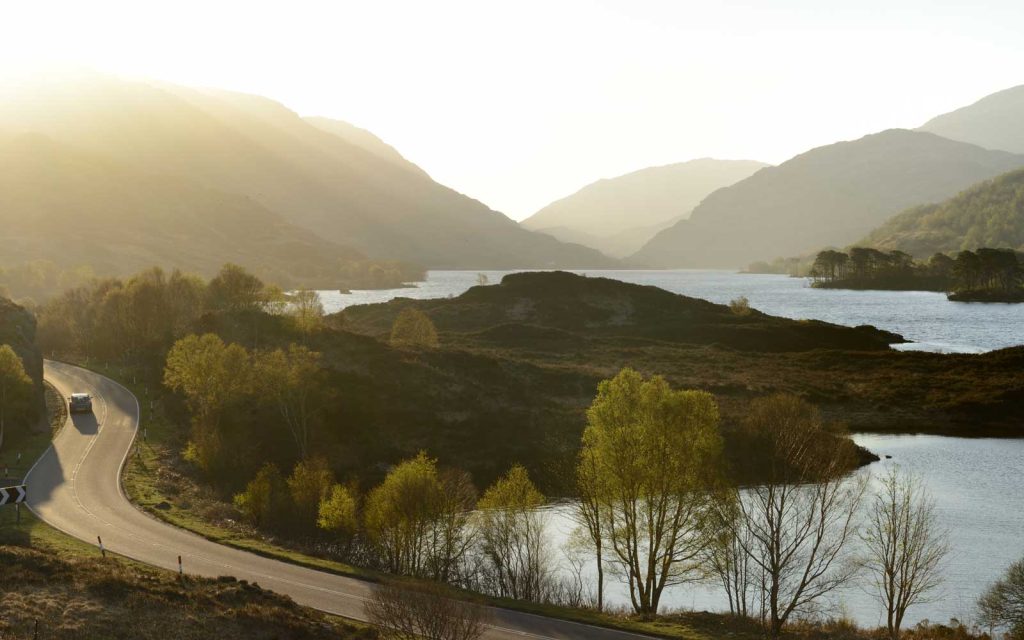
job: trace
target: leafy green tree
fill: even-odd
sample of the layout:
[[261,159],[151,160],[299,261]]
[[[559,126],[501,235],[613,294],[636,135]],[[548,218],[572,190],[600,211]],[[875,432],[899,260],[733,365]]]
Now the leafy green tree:
[[478,528],[481,536],[483,553],[488,561],[490,580],[497,595],[521,600],[542,601],[548,593],[550,560],[545,553],[545,517],[539,510],[545,503],[545,497],[535,488],[524,466],[515,465],[486,491],[478,502]]
[[238,265],[229,263],[223,266],[218,275],[210,281],[207,288],[208,303],[211,309],[233,311],[252,311],[260,309],[263,299],[262,295],[263,285],[261,280]]
[[203,470],[210,471],[222,460],[222,435],[219,430],[224,412],[253,393],[252,359],[244,348],[236,344],[225,344],[221,338],[213,333],[199,336],[193,334],[177,341],[168,352],[164,374],[164,385],[184,395],[192,412],[193,424],[192,438],[189,447],[190,456]]
[[290,314],[297,329],[302,333],[309,334],[318,330],[323,327],[325,311],[317,291],[308,289],[300,289],[293,294],[291,299]]
[[234,503],[247,522],[256,527],[268,529],[280,529],[285,523],[290,509],[289,500],[289,489],[277,466],[271,463],[266,463],[248,484],[245,490],[234,497]]
[[28,409],[32,401],[34,386],[33,381],[26,372],[23,361],[17,354],[10,345],[2,344],[0,348],[0,444],[2,444],[8,420],[25,413]]
[[398,464],[367,497],[364,510],[364,521],[367,537],[377,551],[382,565],[391,573],[440,579],[450,578],[454,568],[462,561],[470,546],[465,526],[472,503],[468,503],[465,487],[460,482],[447,482],[443,474],[438,472],[436,461],[422,452],[417,457]]
[[291,501],[292,509],[295,515],[294,528],[301,530],[310,530],[315,529],[319,515],[319,509],[323,500],[328,497],[335,480],[333,473],[330,469],[326,459],[321,456],[298,462],[287,480]]
[[255,356],[256,385],[260,388],[260,395],[273,403],[281,416],[282,422],[292,435],[300,459],[305,459],[308,455],[317,413],[324,401],[326,390],[323,379],[320,354],[302,346],[292,344],[287,350],[277,349],[272,351],[258,352]]
[[393,324],[390,339],[390,344],[395,347],[404,348],[435,348],[439,346],[439,338],[434,324],[426,314],[413,307],[407,307],[400,312]]
[[349,487],[339,484],[334,484],[319,504],[317,526],[324,530],[337,533],[348,540],[356,533],[358,526],[357,501],[353,491]]
[[609,548],[626,577],[634,610],[643,616],[656,615],[664,588],[699,575],[702,570],[702,554],[710,542],[710,518],[718,485],[717,474],[721,467],[722,442],[718,427],[718,408],[713,397],[706,392],[674,390],[658,375],[647,380],[633,369],[623,369],[615,378],[600,383],[597,396],[588,411],[579,472],[589,478],[580,486],[593,494],[584,498],[598,501]]

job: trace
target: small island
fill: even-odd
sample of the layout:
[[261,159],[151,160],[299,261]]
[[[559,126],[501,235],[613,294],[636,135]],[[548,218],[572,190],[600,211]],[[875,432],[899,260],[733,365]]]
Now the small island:
[[917,261],[911,255],[897,250],[886,252],[871,248],[855,247],[846,252],[829,250],[819,252],[809,272],[813,287],[838,289],[932,291],[946,292],[949,300],[967,302],[990,302],[1011,303],[1024,302],[1024,266],[1017,252],[1011,249],[981,248],[974,251],[961,251],[954,257],[938,252],[926,261]]

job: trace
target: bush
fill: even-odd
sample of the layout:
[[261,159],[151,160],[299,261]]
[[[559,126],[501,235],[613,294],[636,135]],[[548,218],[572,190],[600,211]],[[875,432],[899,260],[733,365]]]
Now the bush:
[[426,314],[412,307],[408,307],[400,312],[393,324],[390,339],[390,344],[395,347],[402,348],[435,348],[439,346],[439,341],[437,331],[433,323]]
[[748,298],[744,296],[741,296],[730,301],[729,306],[730,310],[735,314],[739,316],[748,316],[752,311]]

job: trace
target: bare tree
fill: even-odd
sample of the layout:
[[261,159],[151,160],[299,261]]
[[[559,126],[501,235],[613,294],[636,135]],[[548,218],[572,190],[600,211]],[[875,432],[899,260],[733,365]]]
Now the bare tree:
[[941,564],[949,550],[948,535],[937,525],[934,502],[918,477],[901,473],[895,466],[881,481],[881,487],[869,510],[867,525],[861,535],[865,548],[864,565],[872,579],[872,585],[880,601],[886,609],[886,626],[891,640],[898,640],[903,620],[907,610],[912,605],[928,601],[941,584]]
[[1001,627],[1010,629],[1009,639],[1018,640],[1024,638],[1024,558],[1014,563],[1008,568],[1003,577],[990,586],[979,600],[978,604],[982,623],[992,627]]
[[378,587],[371,598],[363,606],[369,621],[379,629],[381,636],[387,640],[476,640],[482,636],[488,624],[489,615],[486,609],[474,603],[450,598],[441,585],[434,583],[388,583]]
[[707,550],[707,564],[719,581],[728,598],[730,613],[737,616],[748,617],[754,609],[751,599],[755,585],[751,570],[751,562],[745,550],[753,543],[750,532],[746,527],[738,526],[740,514],[738,504],[739,496],[736,492],[723,497],[713,514],[714,531],[712,543]]
[[844,477],[854,465],[851,446],[825,429],[816,410],[798,397],[782,394],[756,400],[751,404],[745,424],[746,435],[768,461],[765,482],[743,491],[737,505],[740,513],[736,538],[761,578],[762,622],[769,637],[778,638],[784,626],[793,614],[812,610],[823,597],[850,581],[856,573],[856,564],[847,561],[845,549],[857,530],[855,519],[866,485],[866,476]]

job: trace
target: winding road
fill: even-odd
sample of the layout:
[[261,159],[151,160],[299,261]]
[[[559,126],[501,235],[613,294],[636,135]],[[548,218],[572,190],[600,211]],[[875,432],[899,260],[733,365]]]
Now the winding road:
[[[72,415],[54,441],[26,475],[29,508],[45,522],[74,537],[95,544],[99,535],[106,550],[176,572],[180,554],[185,573],[208,577],[231,575],[293,598],[299,604],[352,619],[365,620],[363,605],[374,589],[372,583],[305,568],[221,545],[163,522],[139,510],[125,497],[120,480],[122,468],[138,431],[140,411],[136,397],[115,381],[88,370],[60,362],[45,362],[45,377],[66,398],[71,392],[87,392],[93,396],[93,413]],[[622,640],[649,638],[641,635],[496,608],[485,636],[486,640],[507,640],[523,638],[556,639]]]

